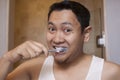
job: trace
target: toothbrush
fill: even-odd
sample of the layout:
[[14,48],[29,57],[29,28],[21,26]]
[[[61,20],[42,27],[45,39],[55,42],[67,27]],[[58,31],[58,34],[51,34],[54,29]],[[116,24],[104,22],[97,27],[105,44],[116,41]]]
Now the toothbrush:
[[60,47],[55,49],[49,50],[47,51],[49,52],[63,52],[67,51],[67,48]]

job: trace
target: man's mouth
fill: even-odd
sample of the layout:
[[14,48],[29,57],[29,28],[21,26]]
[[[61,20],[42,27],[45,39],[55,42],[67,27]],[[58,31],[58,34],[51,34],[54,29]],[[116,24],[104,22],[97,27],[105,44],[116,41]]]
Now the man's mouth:
[[66,52],[67,50],[67,48],[63,47],[55,47],[56,52]]
[[67,47],[59,46],[53,46],[54,49],[50,50],[47,51],[52,52],[56,54],[61,54],[65,53],[68,49]]

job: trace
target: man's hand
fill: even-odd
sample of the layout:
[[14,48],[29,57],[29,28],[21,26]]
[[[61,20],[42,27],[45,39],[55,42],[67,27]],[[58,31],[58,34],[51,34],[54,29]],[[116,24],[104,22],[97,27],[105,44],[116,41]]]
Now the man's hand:
[[33,41],[27,41],[25,42],[14,49],[5,54],[3,57],[8,60],[12,63],[14,63],[22,59],[28,59],[39,56],[42,52],[43,53],[47,56],[48,55],[48,51],[46,47],[43,45],[37,42]]

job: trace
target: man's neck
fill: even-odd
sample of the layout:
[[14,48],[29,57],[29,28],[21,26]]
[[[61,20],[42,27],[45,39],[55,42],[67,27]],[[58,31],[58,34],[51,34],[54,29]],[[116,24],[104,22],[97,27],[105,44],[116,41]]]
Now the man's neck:
[[71,61],[65,61],[61,63],[55,61],[55,66],[62,69],[69,69],[71,67],[76,66],[82,64],[82,63],[85,59],[87,55],[83,54],[79,54],[79,55],[76,56],[78,57],[74,57],[76,58],[69,60]]

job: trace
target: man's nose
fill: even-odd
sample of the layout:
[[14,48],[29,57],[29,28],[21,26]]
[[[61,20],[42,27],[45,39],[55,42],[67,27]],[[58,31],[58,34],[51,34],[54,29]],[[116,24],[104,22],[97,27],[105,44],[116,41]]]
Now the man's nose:
[[60,43],[64,42],[64,34],[63,36],[62,32],[57,32],[54,37],[54,40],[53,38],[54,43]]

